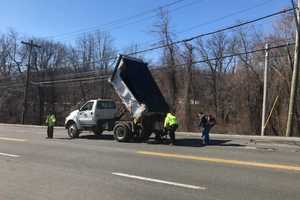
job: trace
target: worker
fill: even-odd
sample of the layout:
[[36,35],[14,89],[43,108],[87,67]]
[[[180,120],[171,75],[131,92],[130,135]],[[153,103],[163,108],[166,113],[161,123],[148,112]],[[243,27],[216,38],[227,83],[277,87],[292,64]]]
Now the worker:
[[54,126],[56,121],[56,119],[54,114],[55,113],[51,111],[47,116],[46,120],[47,130],[47,137],[48,139],[52,139],[53,137]]
[[170,145],[174,145],[175,143],[175,132],[178,127],[178,125],[177,121],[176,116],[171,113],[167,113],[167,114],[164,121],[164,130],[168,133],[170,138],[170,143],[171,141]]
[[211,115],[207,115],[201,112],[197,114],[200,120],[199,127],[200,129],[201,127],[203,128],[202,135],[202,140],[205,145],[209,145],[210,143],[209,133],[211,129],[216,123],[216,122],[215,118]]

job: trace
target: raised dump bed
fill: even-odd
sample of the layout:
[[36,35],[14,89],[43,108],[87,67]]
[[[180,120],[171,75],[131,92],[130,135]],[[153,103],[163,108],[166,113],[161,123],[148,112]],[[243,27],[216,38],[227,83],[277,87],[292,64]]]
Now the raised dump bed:
[[162,134],[163,126],[163,120],[165,116],[169,111],[169,107],[165,100],[150,71],[148,68],[148,64],[139,59],[122,55],[120,55],[117,60],[113,74],[110,80],[110,82],[123,103],[132,116],[133,120],[131,121],[118,121],[114,130],[115,139],[119,141],[126,141],[132,138],[142,138],[147,139],[151,133]]

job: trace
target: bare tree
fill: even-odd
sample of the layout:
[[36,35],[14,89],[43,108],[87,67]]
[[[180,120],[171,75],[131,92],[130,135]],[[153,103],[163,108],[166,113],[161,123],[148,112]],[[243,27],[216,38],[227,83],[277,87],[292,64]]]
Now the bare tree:
[[184,87],[183,98],[184,109],[183,120],[182,126],[184,130],[190,131],[192,123],[191,122],[191,92],[192,78],[193,64],[194,58],[193,51],[193,47],[191,44],[185,43],[185,51],[183,57],[183,59],[185,62],[186,63],[185,68]]
[[[227,76],[227,71],[228,73],[232,69],[233,57],[227,58],[222,58],[227,54],[232,51],[234,45],[230,39],[223,33],[218,34],[214,35],[204,43],[200,38],[197,42],[197,49],[200,57],[204,60],[206,60],[206,65],[210,73],[211,78],[208,84],[212,94],[212,99],[214,110],[219,119],[225,120],[228,113],[228,111],[226,111],[227,105],[231,101],[230,94],[226,93],[226,86],[228,85],[226,80]],[[208,59],[210,58],[217,58],[214,60]]]
[[168,85],[168,91],[167,89],[168,94],[167,96],[171,109],[172,107],[175,111],[176,109],[176,104],[178,92],[178,90],[176,78],[176,67],[178,54],[176,45],[173,44],[173,37],[170,28],[170,18],[168,14],[168,11],[161,9],[158,15],[159,19],[159,22],[154,26],[155,28],[155,32],[159,35],[161,43],[161,44],[165,46],[164,50],[163,48],[162,62],[164,66],[167,66],[166,75],[166,77]]

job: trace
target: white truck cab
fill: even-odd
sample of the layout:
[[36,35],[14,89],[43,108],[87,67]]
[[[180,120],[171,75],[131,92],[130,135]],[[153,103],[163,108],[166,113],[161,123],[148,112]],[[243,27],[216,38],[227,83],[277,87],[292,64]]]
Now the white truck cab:
[[104,130],[108,130],[109,131],[113,130],[114,125],[117,115],[117,110],[115,102],[113,100],[97,99],[95,100],[90,100],[85,103],[81,108],[72,112],[66,117],[65,122],[65,127],[68,131],[68,135],[72,138],[75,138],[79,136],[80,132],[85,130],[92,131],[97,135],[101,135]]

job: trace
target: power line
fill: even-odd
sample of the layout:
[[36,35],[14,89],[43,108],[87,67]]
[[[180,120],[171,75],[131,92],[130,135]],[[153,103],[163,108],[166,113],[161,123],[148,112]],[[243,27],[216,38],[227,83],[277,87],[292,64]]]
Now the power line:
[[3,85],[0,85],[0,88],[8,89],[9,88],[20,87],[24,87],[24,84],[20,83],[12,83],[14,84],[5,85],[1,84]]
[[176,41],[166,45],[161,45],[151,48],[146,49],[129,54],[127,55],[133,55],[143,53],[150,51],[152,51],[166,47],[174,45],[181,43],[189,42],[196,39],[206,36],[211,35],[229,30],[243,26],[256,22],[262,20],[275,16],[292,11],[293,10],[295,9],[291,8],[289,9],[285,9],[281,11],[277,12],[252,20],[248,21],[224,28],[220,29],[210,32],[202,34],[197,35],[186,39]]
[[31,83],[32,85],[36,85],[40,86],[46,84],[59,84],[72,82],[83,81],[81,82],[88,81],[98,79],[106,79],[110,77],[111,76],[106,75],[105,76],[101,76],[89,77],[80,78],[68,79],[58,80],[48,81],[32,82]]
[[[133,20],[132,22],[124,21],[126,22],[124,25],[124,23],[113,25],[112,27],[105,29],[101,30],[104,32],[113,30],[118,29],[125,27],[127,27],[130,25],[135,24],[146,21],[147,20],[154,18],[158,15],[156,14],[152,14],[154,15],[149,16],[139,19],[133,18]],[[90,33],[95,33],[100,30],[98,28],[97,30],[91,31],[82,32],[82,33],[73,34],[69,36],[61,37],[64,38],[59,41],[68,41],[71,39],[78,37],[78,36]],[[202,2],[204,0],[198,1],[200,0],[195,0],[190,3],[180,6],[170,10],[169,12],[171,13],[179,10],[186,7]],[[156,10],[157,11],[159,8],[156,9]],[[159,7],[162,8],[164,7]]]
[[[216,22],[221,21],[227,18],[243,13],[247,12],[254,9],[265,5],[271,2],[272,1],[268,0],[258,4],[257,4],[251,7],[249,7],[245,9],[239,10],[217,18],[212,20],[207,21],[202,23],[188,28],[180,31],[176,31],[175,34],[178,34],[187,32],[191,30],[193,30],[200,27],[215,23]],[[146,45],[150,46],[154,46],[159,45],[162,41],[163,40],[156,41],[158,40],[152,40],[150,41],[138,44],[138,46],[146,46]]]
[[[217,29],[217,30],[201,34],[188,38],[176,41],[171,43],[167,45],[159,45],[141,50],[132,53],[126,54],[130,56],[147,52],[152,51],[170,46],[177,44],[178,44],[191,41],[202,37],[212,35],[217,33],[222,32],[253,23],[259,21],[269,18],[292,11],[295,8],[288,8],[290,9],[285,9],[281,11],[276,12],[259,18],[234,25],[226,27],[227,28]],[[113,57],[109,57],[103,58],[99,60],[92,61],[90,62],[82,63],[79,65],[93,64],[110,61],[115,60],[116,58],[114,55]]]
[[61,75],[56,75],[54,76],[58,79],[63,78],[67,77],[65,78],[73,77],[71,78],[78,76],[82,76],[80,77],[85,76],[87,77],[92,76],[96,76],[98,74],[98,70],[92,70],[88,71],[80,72],[76,72],[72,73],[74,72],[69,73],[67,72],[62,72],[66,74]]
[[64,33],[56,35],[45,37],[46,38],[58,38],[62,36],[84,33],[89,32],[93,32],[90,30],[94,30],[95,31],[100,29],[101,27],[106,26],[116,25],[125,21],[128,22],[126,21],[134,20],[138,18],[152,13],[157,11],[157,10],[161,8],[165,8],[173,6],[187,0],[177,0],[166,4],[147,10],[141,12],[124,18],[119,18],[115,20],[113,20],[107,23],[103,24],[99,26],[95,26],[87,28],[77,30],[77,31],[70,32],[68,33]]
[[[82,77],[83,76],[89,77],[90,76],[96,76],[99,72],[100,74],[100,70],[89,70],[91,71],[78,72],[74,72],[68,73],[68,71],[62,72],[65,74],[60,75],[56,75],[54,76],[58,79],[63,78],[67,78],[71,77],[73,78],[78,76]],[[18,83],[18,80],[9,80],[1,79],[0,86],[1,88],[1,84],[4,85],[1,83],[9,82],[14,83]],[[38,71],[36,75],[40,76],[40,73],[39,75]],[[44,71],[44,73],[46,72],[47,74],[47,71]],[[33,75],[35,75],[34,72]],[[49,74],[48,77],[50,77]]]
[[272,1],[268,0],[259,4],[253,5],[255,6],[250,7],[234,12],[228,14],[214,19],[209,21],[204,22],[199,24],[178,32],[176,32],[177,34],[180,33],[184,33],[206,25],[212,24],[216,22],[221,21],[225,19],[239,14],[244,13],[257,8],[265,5],[271,2]]
[[[104,79],[106,78],[102,78],[96,79],[96,78],[92,80],[79,81],[71,82],[67,82],[67,84],[72,84],[69,86],[75,87],[75,86],[79,86],[84,83],[85,84],[90,83],[94,83],[106,81],[107,83],[108,78]],[[40,87],[65,87],[63,88],[68,87],[68,85],[64,84],[56,83],[52,83],[54,84],[41,84],[37,86]]]
[[[211,61],[215,60],[224,59],[232,57],[244,55],[248,54],[252,54],[258,52],[265,51],[265,48],[259,48],[261,49],[256,49],[251,51],[235,53],[233,54],[220,57],[218,57],[202,60],[193,62],[193,64],[195,64]],[[285,47],[295,45],[295,43],[287,43],[289,44],[284,44],[271,47],[268,48],[268,50],[276,49]]]
[[[63,84],[70,83],[87,82],[106,81],[110,76],[110,74],[107,74],[107,75],[91,77],[76,78],[70,79],[66,79],[49,81],[31,82],[32,85],[37,86],[43,86],[41,87],[48,86],[55,86],[52,84]],[[216,60],[224,59],[248,54],[253,54],[253,53],[265,51],[265,48],[261,48],[259,49],[255,49],[251,51],[241,52],[231,54],[220,57],[216,57],[195,61],[193,61],[192,64],[198,64]],[[286,43],[288,44],[283,44],[270,47],[269,46],[269,50],[281,48],[289,46],[295,45],[295,43]],[[181,67],[187,65],[187,63],[182,63],[174,66],[175,67]],[[10,85],[10,87],[12,87],[25,86],[21,84],[17,84],[15,85]],[[163,65],[159,67],[162,68],[167,67],[167,65]],[[0,87],[7,87],[9,86],[0,85]],[[282,57],[280,56],[272,56],[272,58],[277,57]]]
[[[130,56],[147,52],[152,51],[170,46],[182,43],[189,42],[196,39],[207,36],[222,32],[236,28],[247,25],[253,23],[282,14],[289,12],[295,9],[291,8],[288,8],[290,9],[285,9],[281,11],[276,12],[268,15],[251,20],[224,28],[218,29],[217,30],[201,34],[188,38],[172,42],[172,43],[164,45],[160,45],[153,47],[148,48],[131,53],[130,53],[126,55]],[[89,62],[84,64],[93,64],[108,61],[114,60],[117,58],[115,57],[108,57],[100,60]]]
[[[224,59],[234,57],[243,55],[252,54],[258,52],[265,51],[265,48],[261,48],[259,49],[255,49],[250,51],[234,53],[232,54],[219,57],[208,58],[206,59],[195,61],[192,62],[193,66],[195,64],[205,63],[211,61]],[[295,43],[287,43],[289,44],[284,44],[271,47],[268,48],[268,50],[276,49],[285,47],[295,45]],[[181,63],[183,64],[178,64],[173,67],[181,67],[186,65],[188,63]],[[167,67],[167,65],[164,65],[164,67]]]
[[[261,17],[241,23],[224,28],[209,32],[201,34],[185,39],[176,41],[166,45],[159,45],[155,47],[150,48],[138,51],[128,54],[129,56],[143,53],[156,50],[181,43],[189,42],[191,41],[202,37],[211,35],[229,30],[243,26],[259,21],[275,16],[283,14],[294,10],[294,8],[289,8],[291,9],[286,9]],[[112,59],[110,58],[109,58],[107,59]]]
[[[127,54],[130,55],[134,55],[146,52],[153,51],[157,49],[160,49],[168,46],[191,41],[196,39],[202,37],[214,34],[221,32],[239,27],[252,23],[268,18],[288,12],[294,10],[293,8],[289,8],[291,9],[287,9],[277,12],[252,20],[248,21],[235,25],[220,29],[218,29],[218,30],[206,33],[197,35],[186,39],[176,41],[168,45],[160,45],[155,47],[142,50],[133,53]],[[115,57],[108,57],[97,61],[87,62],[89,63],[82,63],[84,64],[88,64],[102,62],[107,61],[114,60],[117,58]],[[229,55],[228,57],[230,57]]]
[[[38,86],[42,86],[52,84],[72,83],[77,82],[81,82],[99,80],[107,80],[110,76],[111,75],[107,75],[103,76],[94,77],[84,78],[79,78],[69,79],[59,80],[49,81],[35,82],[31,82],[31,84]],[[219,57],[215,57],[201,60],[195,61],[192,62],[193,65],[207,62],[217,60],[229,58],[248,54],[252,54],[258,52],[265,51],[265,48],[261,48],[259,49],[255,49],[251,51],[242,52],[234,53],[232,54]],[[294,45],[296,43],[290,43],[286,44],[283,44],[270,47],[267,49],[269,50],[281,48]],[[187,65],[187,63],[183,63],[179,64],[173,66],[175,67],[181,67]],[[159,67],[162,68],[167,67],[167,65],[163,65]]]

